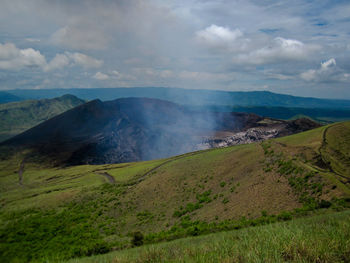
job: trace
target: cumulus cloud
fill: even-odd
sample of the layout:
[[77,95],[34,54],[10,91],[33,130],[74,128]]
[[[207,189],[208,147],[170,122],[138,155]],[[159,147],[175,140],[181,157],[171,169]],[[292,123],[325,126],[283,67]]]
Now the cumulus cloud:
[[102,66],[103,62],[102,60],[99,60],[86,55],[81,53],[72,53],[66,52],[65,54],[76,64],[81,66],[85,68],[98,68]]
[[98,72],[94,75],[93,76],[94,79],[99,80],[109,80],[116,81],[114,80],[123,81],[128,81],[137,79],[134,76],[116,71],[117,70],[113,70],[106,73]]
[[203,41],[210,45],[220,45],[224,44],[225,45],[234,41],[244,35],[243,34],[239,29],[236,29],[232,30],[227,27],[223,27],[212,24],[212,25],[202,30],[196,32],[196,36],[198,39]]
[[307,71],[300,74],[300,77],[304,80],[310,82],[337,82],[346,81],[350,79],[350,74],[346,73],[341,69],[337,66],[336,61],[334,58],[332,58],[324,62],[321,62],[320,68],[318,69],[311,69]]
[[103,61],[91,57],[81,53],[74,53],[66,52],[62,54],[58,54],[48,63],[46,59],[39,51],[32,48],[20,49],[16,47],[13,43],[9,43],[3,44],[0,43],[0,69],[7,70],[19,70],[25,68],[33,68],[33,67],[42,69],[44,71],[50,71],[65,68],[63,67],[77,65],[86,68],[97,68],[102,66]]
[[38,51],[31,48],[21,49],[17,48],[14,44],[10,43],[0,44],[0,69],[9,70],[18,70],[27,67],[44,67],[46,64],[46,60],[44,56]]
[[278,62],[305,60],[309,58],[311,54],[320,48],[316,45],[308,44],[304,44],[303,42],[293,39],[287,39],[280,37],[278,37],[273,39],[270,45],[264,47],[253,51],[247,54],[242,54],[235,58],[236,62],[243,63],[260,65],[258,64],[280,63]]
[[49,71],[59,69],[61,69],[70,64],[70,60],[67,55],[63,54],[57,54],[48,64],[44,66],[44,71]]
[[106,74],[99,72],[97,72],[93,77],[94,79],[101,80],[108,80],[109,78],[110,77]]
[[234,50],[239,49],[245,47],[245,45],[250,39],[243,39],[243,33],[237,28],[232,30],[227,27],[223,27],[212,24],[212,25],[202,30],[196,32],[195,35],[197,42],[203,45],[205,45],[211,48],[217,49]]

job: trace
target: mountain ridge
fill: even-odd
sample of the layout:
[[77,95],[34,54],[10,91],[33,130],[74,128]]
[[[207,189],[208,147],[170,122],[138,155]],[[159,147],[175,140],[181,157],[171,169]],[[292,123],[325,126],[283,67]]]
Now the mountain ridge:
[[72,95],[67,94],[60,97],[51,99],[31,100],[22,101],[16,102],[12,102],[4,104],[0,104],[0,141],[8,139],[11,137],[37,125],[38,124],[51,118],[54,116],[85,102],[82,100]]
[[64,94],[69,93],[83,99],[90,100],[98,98],[104,101],[124,97],[144,97],[155,98],[172,101],[178,103],[205,105],[218,105],[241,106],[276,106],[280,107],[331,108],[345,108],[350,109],[350,100],[336,99],[327,99],[307,97],[300,97],[291,95],[274,93],[269,91],[228,91],[212,90],[190,89],[159,87],[131,87],[129,88],[106,88],[78,89],[59,89],[25,90],[6,90],[7,93],[26,99],[35,99],[56,97]]

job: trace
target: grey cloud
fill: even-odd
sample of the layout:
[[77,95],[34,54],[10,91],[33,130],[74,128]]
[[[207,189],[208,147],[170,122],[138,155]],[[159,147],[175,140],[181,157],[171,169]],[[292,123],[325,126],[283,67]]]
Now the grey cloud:
[[316,51],[320,50],[320,46],[309,44],[305,44],[300,41],[292,39],[287,39],[280,37],[278,37],[273,39],[269,45],[253,51],[247,54],[242,54],[234,58],[234,62],[240,63],[255,64],[259,65],[260,64],[279,63],[282,61],[292,61],[305,60],[309,59],[312,54]]
[[51,36],[50,40],[53,44],[74,49],[85,50],[97,50],[106,48],[108,40],[104,33],[98,30],[94,29],[90,27],[78,27],[66,26],[59,29]]
[[337,66],[336,61],[334,58],[332,58],[322,63],[318,69],[311,69],[300,74],[300,77],[304,80],[310,82],[345,82],[350,80],[350,74],[345,72],[340,68]]

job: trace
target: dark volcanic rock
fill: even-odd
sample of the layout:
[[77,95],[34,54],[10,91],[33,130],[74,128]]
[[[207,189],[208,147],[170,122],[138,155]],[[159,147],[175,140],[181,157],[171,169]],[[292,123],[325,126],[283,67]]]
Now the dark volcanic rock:
[[[162,158],[203,148],[203,142],[207,144],[204,148],[221,146],[209,141],[217,132],[244,133],[236,136],[235,139],[226,139],[226,141],[245,143],[256,141],[276,136],[300,131],[314,127],[316,123],[305,121],[298,121],[288,122],[265,119],[255,114],[235,113],[195,112],[173,103],[156,99],[136,98],[127,98],[106,102],[96,100],[86,103],[53,118],[3,143],[2,146],[18,148],[32,149],[32,153],[49,159],[56,164],[66,165],[81,164],[95,164],[127,162]],[[259,126],[259,130],[251,129]],[[231,145],[236,143],[225,143]]]

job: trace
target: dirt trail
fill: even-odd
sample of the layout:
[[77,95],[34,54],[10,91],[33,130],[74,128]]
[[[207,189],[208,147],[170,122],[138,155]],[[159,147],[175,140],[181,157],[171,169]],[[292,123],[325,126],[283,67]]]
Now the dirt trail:
[[115,184],[116,182],[114,177],[113,176],[106,172],[97,172],[97,174],[101,175],[107,178],[107,179],[110,184]]
[[18,171],[19,177],[19,185],[23,186],[23,175],[25,164],[25,160],[23,159],[20,165],[19,172]]
[[350,182],[350,177],[344,175],[339,173],[334,170],[329,162],[325,159],[324,155],[322,155],[322,151],[326,151],[328,145],[326,136],[327,136],[328,129],[337,125],[339,125],[340,124],[337,124],[330,126],[325,129],[323,133],[322,145],[321,146],[319,149],[319,153],[323,162],[328,166],[329,171],[347,180],[347,184],[348,183]]

